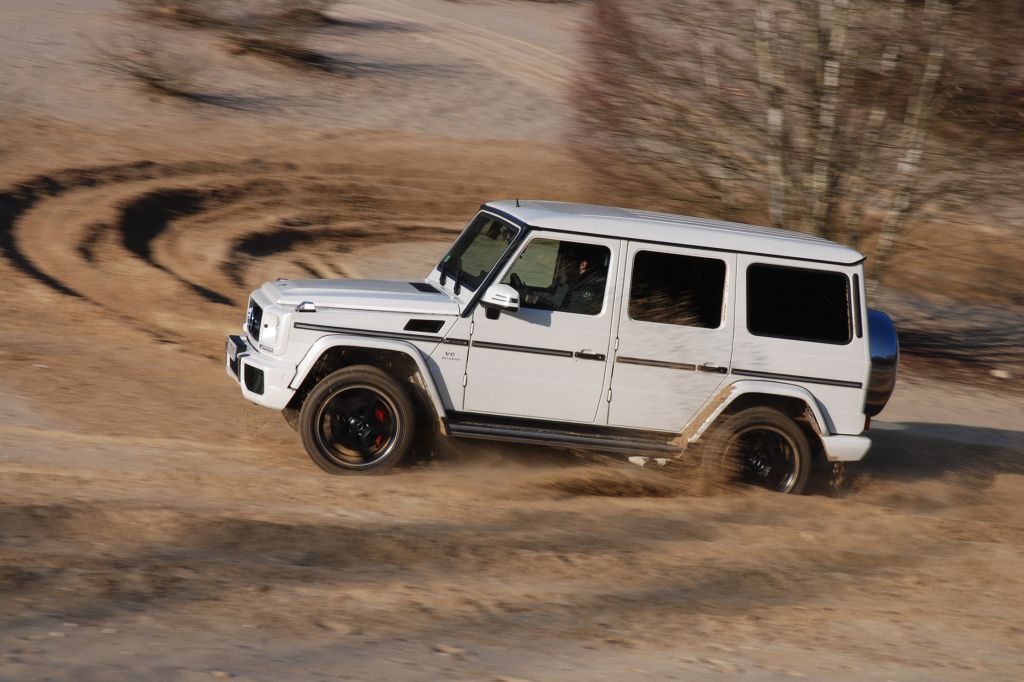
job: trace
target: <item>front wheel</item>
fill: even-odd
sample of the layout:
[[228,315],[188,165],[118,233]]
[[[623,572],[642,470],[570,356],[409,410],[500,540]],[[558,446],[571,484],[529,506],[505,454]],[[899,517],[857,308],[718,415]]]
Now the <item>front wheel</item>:
[[755,407],[730,416],[712,434],[704,451],[702,466],[706,472],[718,478],[728,478],[754,484],[776,492],[795,494],[802,493],[810,478],[812,450],[807,437],[792,418],[773,408]]
[[410,449],[415,428],[415,411],[407,392],[388,374],[371,366],[354,366],[339,370],[327,376],[308,395],[301,408],[298,427],[305,448],[313,461],[327,473],[337,474],[381,472],[398,464]]

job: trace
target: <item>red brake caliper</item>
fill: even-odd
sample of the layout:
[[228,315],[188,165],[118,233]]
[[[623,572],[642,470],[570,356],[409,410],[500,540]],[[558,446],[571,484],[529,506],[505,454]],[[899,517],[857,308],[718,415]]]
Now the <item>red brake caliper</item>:
[[[374,409],[374,416],[378,422],[385,422],[385,412],[380,407]],[[376,437],[374,444],[374,448],[379,448],[384,438],[383,434],[381,434]]]

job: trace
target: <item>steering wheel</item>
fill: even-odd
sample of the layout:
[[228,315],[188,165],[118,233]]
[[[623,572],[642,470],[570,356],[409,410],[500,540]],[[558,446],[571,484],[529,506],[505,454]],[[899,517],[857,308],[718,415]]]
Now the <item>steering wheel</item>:
[[520,296],[522,296],[526,288],[525,284],[517,272],[512,272],[509,278],[510,285],[520,293]]
[[532,305],[535,301],[536,296],[527,289],[527,287],[520,276],[514,271],[509,277],[509,284],[519,293],[521,302],[528,305]]

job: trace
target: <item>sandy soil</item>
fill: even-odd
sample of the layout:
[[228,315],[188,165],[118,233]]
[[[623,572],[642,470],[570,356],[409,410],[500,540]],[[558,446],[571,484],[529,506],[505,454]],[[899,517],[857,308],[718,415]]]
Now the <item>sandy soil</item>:
[[[1024,675],[1024,418],[1020,396],[909,374],[874,430],[875,449],[851,471],[843,496],[784,497],[742,489],[701,497],[677,477],[582,453],[462,445],[383,477],[334,478],[316,470],[280,416],[245,403],[222,371],[222,336],[238,328],[248,290],[276,276],[401,276],[423,274],[481,200],[514,195],[600,200],[558,139],[567,118],[560,97],[581,8],[543,3],[350,2],[347,17],[380,29],[319,37],[367,60],[436,65],[424,76],[415,71],[338,81],[253,61],[240,64],[208,45],[217,69],[241,71],[245,78],[212,80],[289,102],[261,111],[222,110],[151,98],[89,61],[97,37],[130,21],[113,2],[14,2],[0,8],[0,87],[30,93],[6,107],[0,155],[0,279],[6,291],[0,342],[0,679],[308,680],[361,679],[619,680],[624,679],[1021,679]],[[486,39],[498,30],[515,37],[498,48]]]

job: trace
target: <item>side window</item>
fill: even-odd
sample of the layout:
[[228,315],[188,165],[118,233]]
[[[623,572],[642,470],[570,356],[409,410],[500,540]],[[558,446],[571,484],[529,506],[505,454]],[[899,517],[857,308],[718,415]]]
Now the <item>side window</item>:
[[754,263],[747,269],[747,328],[753,335],[846,345],[851,339],[849,278],[843,273]]
[[638,251],[634,257],[629,300],[629,318],[639,321],[709,328],[721,327],[725,285],[726,263],[719,259],[649,251]]
[[533,239],[521,254],[505,279],[505,283],[509,283],[513,273],[518,275],[520,281],[527,287],[534,290],[547,290],[553,286],[555,279],[560,242],[548,239]]
[[531,240],[511,267],[503,282],[519,290],[522,308],[591,315],[599,315],[603,306],[611,253],[606,246],[539,238]]

